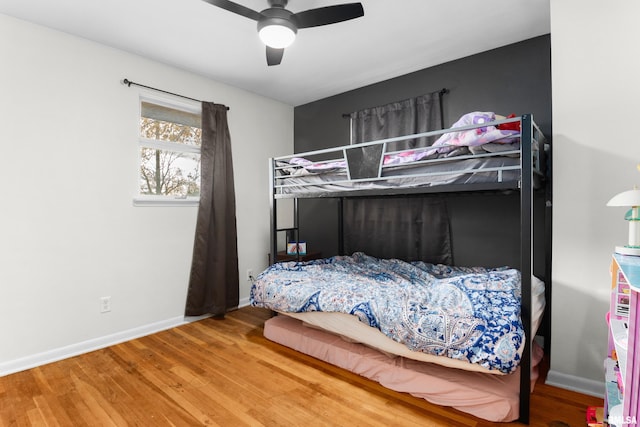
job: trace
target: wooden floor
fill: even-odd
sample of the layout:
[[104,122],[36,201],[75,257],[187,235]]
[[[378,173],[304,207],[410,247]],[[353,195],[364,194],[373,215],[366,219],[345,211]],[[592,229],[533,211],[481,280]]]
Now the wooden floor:
[[[262,324],[270,315],[269,311],[247,307],[229,314],[225,320],[207,319],[76,357],[0,378],[0,426],[199,426],[415,426],[486,426],[495,425],[448,408],[432,405],[420,399],[388,390],[371,381],[266,340],[262,335]],[[601,405],[603,400],[539,384],[531,398],[531,426],[585,426],[585,410],[588,405]]]

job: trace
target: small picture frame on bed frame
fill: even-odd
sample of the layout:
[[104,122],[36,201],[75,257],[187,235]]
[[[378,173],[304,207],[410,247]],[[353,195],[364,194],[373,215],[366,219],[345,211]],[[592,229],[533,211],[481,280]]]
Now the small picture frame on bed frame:
[[307,253],[306,243],[305,241],[302,241],[298,242],[288,242],[287,245],[287,252],[286,250],[287,255],[306,255]]
[[297,243],[295,242],[288,242],[287,245],[287,249],[286,251],[287,255],[296,255],[298,252]]

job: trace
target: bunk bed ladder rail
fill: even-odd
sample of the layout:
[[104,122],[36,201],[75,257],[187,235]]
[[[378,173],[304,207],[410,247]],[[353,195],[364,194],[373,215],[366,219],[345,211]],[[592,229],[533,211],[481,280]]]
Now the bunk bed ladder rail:
[[277,200],[275,196],[276,186],[277,184],[275,175],[276,167],[276,160],[273,158],[269,158],[269,188],[270,210],[270,254],[269,263],[271,264],[275,263],[277,256]]
[[[276,192],[277,194],[277,176],[276,159],[272,157],[269,161],[269,180],[270,186],[269,190],[270,208],[270,251],[269,264],[273,264],[277,262],[278,258],[278,233],[283,231],[288,233],[293,232],[293,239],[296,243],[300,242],[299,227],[299,213],[298,198],[293,198],[293,227],[278,228],[278,220],[277,209],[278,211]],[[299,262],[300,254],[296,250],[296,257]]]

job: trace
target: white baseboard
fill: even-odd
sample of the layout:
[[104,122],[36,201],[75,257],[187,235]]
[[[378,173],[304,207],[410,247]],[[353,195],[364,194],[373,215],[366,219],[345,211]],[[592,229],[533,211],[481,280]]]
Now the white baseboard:
[[[0,363],[0,377],[79,355],[120,343],[182,325],[191,322],[200,320],[211,316],[207,314],[201,316],[177,317],[97,338],[47,351],[40,353],[9,361]],[[250,305],[249,297],[240,300],[238,308],[244,307]]]
[[199,320],[196,318],[187,320],[181,316],[127,330],[101,337],[70,345],[51,350],[6,362],[0,363],[0,376],[4,376],[36,367],[103,348],[137,338],[185,324],[192,320]]
[[545,383],[557,387],[573,391],[592,396],[603,398],[604,396],[605,388],[604,379],[601,381],[592,380],[574,376],[550,370],[547,375]]

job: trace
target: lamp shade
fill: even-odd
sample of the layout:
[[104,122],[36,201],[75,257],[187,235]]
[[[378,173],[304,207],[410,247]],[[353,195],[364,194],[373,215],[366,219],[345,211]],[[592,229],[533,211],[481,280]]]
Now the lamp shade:
[[629,224],[628,245],[616,247],[616,252],[622,254],[627,255],[640,256],[640,190],[634,188],[633,190],[629,190],[618,194],[609,200],[606,206],[620,206],[631,207],[631,208],[625,217]]
[[618,194],[609,200],[606,206],[629,206],[631,207],[636,206],[640,206],[640,190],[636,189],[632,189]]

